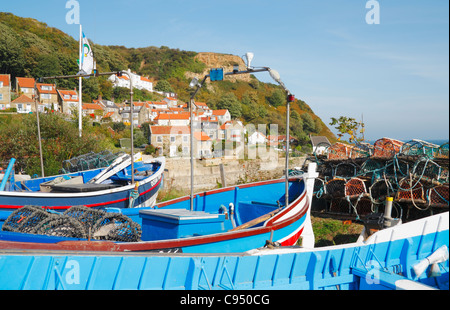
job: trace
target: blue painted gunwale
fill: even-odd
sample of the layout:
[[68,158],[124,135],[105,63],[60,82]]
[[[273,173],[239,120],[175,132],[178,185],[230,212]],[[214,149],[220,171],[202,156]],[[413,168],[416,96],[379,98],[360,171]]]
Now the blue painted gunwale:
[[[442,276],[435,278],[429,278],[426,271],[419,279],[414,275],[412,268],[415,264],[428,256],[443,245],[449,246],[448,220],[442,226],[439,222],[430,233],[421,234],[416,231],[429,231],[429,225],[420,220],[406,224],[405,234],[395,229],[388,229],[388,239],[380,237],[378,232],[366,241],[351,244],[313,249],[292,248],[264,249],[235,254],[189,254],[91,253],[22,251],[18,253],[0,250],[0,289],[7,290],[165,290],[335,290],[363,290],[393,289],[394,285],[383,285],[385,280],[382,273],[391,274],[394,279],[398,273],[402,273],[403,278],[433,286],[439,289],[448,290],[448,279],[449,265],[448,260],[440,265]],[[371,272],[371,277],[367,278],[367,274],[360,270]],[[381,264],[376,269],[372,266],[377,264]]]

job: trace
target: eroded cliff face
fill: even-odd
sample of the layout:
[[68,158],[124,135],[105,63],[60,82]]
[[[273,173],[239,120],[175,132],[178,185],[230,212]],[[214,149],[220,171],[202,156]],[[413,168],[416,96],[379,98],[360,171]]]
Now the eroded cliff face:
[[[213,68],[224,68],[224,72],[229,72],[233,71],[234,65],[239,65],[239,70],[245,70],[246,66],[243,60],[238,56],[226,54],[222,54],[209,52],[200,52],[194,58],[206,64],[207,68],[203,73],[199,74],[188,72],[185,74],[187,78],[194,78],[192,77],[202,78],[206,75],[209,74],[209,70]],[[251,81],[250,74],[244,74],[242,75],[228,76],[224,79],[231,81],[241,80],[247,82]],[[206,81],[209,82],[209,80]]]

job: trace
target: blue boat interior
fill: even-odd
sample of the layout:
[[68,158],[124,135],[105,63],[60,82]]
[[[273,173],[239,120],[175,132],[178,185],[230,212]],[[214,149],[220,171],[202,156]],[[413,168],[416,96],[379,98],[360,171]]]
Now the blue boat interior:
[[[280,210],[284,207],[285,195],[285,181],[254,186],[247,186],[231,188],[209,194],[196,194],[193,199],[193,207],[191,211],[191,201],[188,197],[161,204],[163,207],[122,209],[114,208],[106,208],[105,211],[112,213],[119,213],[126,216],[134,222],[140,225],[142,230],[141,241],[150,241],[186,238],[227,232],[235,228],[272,212]],[[53,243],[69,239],[64,237],[51,237],[10,232],[0,232],[0,239],[14,241]],[[296,199],[305,191],[305,182],[297,180],[289,183],[290,202]],[[4,214],[0,213],[0,225],[10,213],[4,212]],[[248,228],[260,227],[264,224],[263,220]]]
[[[47,191],[70,192],[81,192],[108,189],[129,184],[131,181],[131,166],[128,167],[121,170],[100,184],[88,184],[92,179],[105,169],[103,168],[90,170],[55,176],[33,179],[24,181],[10,182],[6,188],[7,191],[34,192],[42,191],[47,187]],[[135,177],[135,181],[139,182],[157,172],[161,165],[157,162],[151,163],[145,163],[140,161],[134,163]],[[78,180],[77,184],[65,181],[75,180],[76,178]]]

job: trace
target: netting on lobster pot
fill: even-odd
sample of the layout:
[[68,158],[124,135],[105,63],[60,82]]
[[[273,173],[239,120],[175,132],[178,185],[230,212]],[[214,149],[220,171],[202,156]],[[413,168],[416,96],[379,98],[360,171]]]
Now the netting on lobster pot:
[[380,158],[391,158],[395,155],[400,151],[401,147],[404,143],[401,141],[393,139],[387,138],[383,138],[378,140],[374,143],[374,150],[373,157]]
[[351,178],[345,185],[345,196],[349,197],[350,198],[356,198],[367,193],[367,189],[366,188],[365,183],[362,179],[358,178]]
[[439,146],[428,142],[416,139],[415,139],[405,143],[402,147],[400,152],[402,155],[411,156],[425,155],[431,158],[435,157],[435,156],[439,149]]
[[335,213],[350,214],[351,214],[352,210],[350,203],[346,199],[338,198],[334,198],[336,199],[332,199],[330,203],[329,212]]
[[124,215],[117,213],[107,213],[100,219],[96,223],[93,227],[94,234],[94,238],[98,239],[125,242],[136,242],[140,240],[142,233],[140,225],[134,222],[129,218]]
[[93,226],[102,218],[106,215],[106,211],[86,207],[84,206],[74,206],[64,212],[64,215],[71,217],[79,221],[82,225],[84,229],[87,233],[91,232],[92,235],[93,230]]
[[346,180],[344,179],[336,178],[334,179],[329,181],[325,184],[326,190],[326,195],[332,198],[337,198],[344,197],[345,195],[345,188]]
[[397,200],[401,202],[412,202],[425,203],[423,186],[420,182],[413,180],[408,179],[410,178],[403,178],[399,183],[399,189],[397,192]]
[[434,207],[448,207],[449,205],[449,188],[448,183],[447,185],[443,185],[434,187],[429,189],[427,193],[427,197],[430,205]]
[[71,217],[62,215],[58,215],[53,217],[48,218],[42,221],[35,227],[34,232],[35,234],[60,237],[77,238],[86,239],[87,235],[81,223],[75,219]]
[[376,181],[371,185],[369,189],[369,193],[374,203],[381,204],[379,203],[384,203],[386,197],[391,197],[389,196],[393,195],[394,191],[391,184],[388,180],[382,179]]
[[339,163],[335,168],[334,175],[337,177],[341,177],[343,178],[347,177],[351,177],[355,176],[357,171],[357,167],[355,164],[351,163]]
[[4,231],[16,232],[25,233],[34,233],[34,229],[39,225],[39,223],[49,218],[55,217],[54,215],[47,212],[42,208],[38,206],[25,206],[12,212],[3,224],[2,229]]

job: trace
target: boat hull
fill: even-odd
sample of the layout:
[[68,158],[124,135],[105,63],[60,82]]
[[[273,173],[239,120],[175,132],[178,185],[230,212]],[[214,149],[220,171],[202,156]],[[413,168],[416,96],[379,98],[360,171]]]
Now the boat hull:
[[[73,206],[84,206],[92,208],[129,208],[130,191],[134,190],[134,185],[126,185],[115,188],[107,189],[90,192],[70,193],[51,193],[24,191],[0,192],[0,211],[13,211],[27,205],[38,206],[55,210],[66,210]],[[138,190],[139,196],[134,203],[134,207],[148,207],[153,205],[156,199],[157,194],[162,185],[164,165],[162,163],[160,169],[151,176],[140,181]]]
[[118,254],[66,252],[19,252],[0,250],[0,290],[40,290],[44,289],[59,290],[245,290],[357,290],[396,289],[400,287],[399,282],[386,282],[383,273],[388,273],[394,278],[402,276],[403,281],[412,281],[425,287],[432,286],[439,289],[448,289],[448,260],[440,264],[441,276],[429,277],[428,271],[419,277],[415,275],[412,267],[442,246],[449,246],[448,212],[378,232],[364,242],[313,249],[292,248],[262,249],[236,254],[162,254],[122,253]]
[[[303,231],[309,215],[309,201],[304,179],[292,179],[290,191],[297,192],[290,197],[296,197],[287,207],[280,209],[275,205],[269,207],[275,209],[274,215],[253,228],[240,229],[241,225],[233,230],[230,221],[219,223],[220,232],[202,235],[198,235],[197,227],[192,228],[194,234],[190,236],[179,236],[175,239],[165,239],[163,234],[160,239],[153,241],[131,242],[87,241],[54,241],[49,243],[40,241],[40,236],[30,235],[26,238],[20,235],[21,241],[15,240],[16,236],[4,234],[0,241],[0,249],[66,250],[81,251],[126,252],[216,253],[244,252],[256,248],[264,246],[266,241],[279,242],[283,245],[288,246],[296,244]],[[233,203],[237,206],[236,213],[241,215],[236,217],[237,224],[244,224],[248,216],[257,217],[251,212],[255,212],[254,204],[262,204],[250,200],[260,197],[265,197],[266,201],[272,199],[274,203],[284,191],[284,180],[279,179],[221,189],[199,194],[195,196],[194,204],[197,211],[218,211],[220,205],[224,202]],[[188,213],[189,197],[185,197],[157,205],[157,209],[164,210],[181,209]],[[127,209],[122,212],[136,222],[142,225],[141,210],[133,210]],[[161,226],[160,221],[156,225]]]

